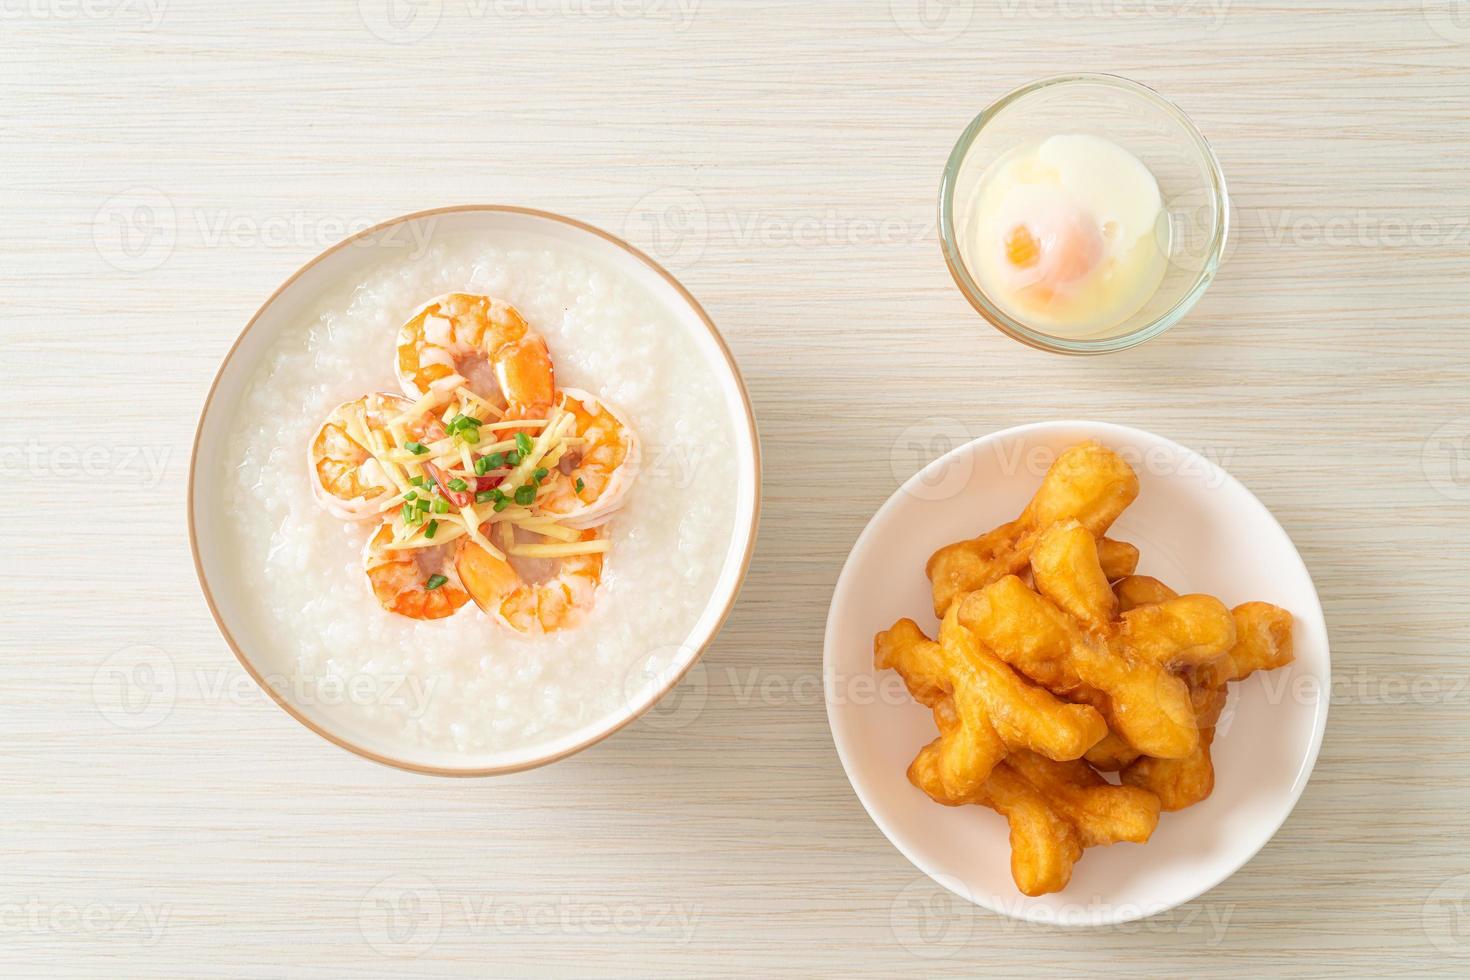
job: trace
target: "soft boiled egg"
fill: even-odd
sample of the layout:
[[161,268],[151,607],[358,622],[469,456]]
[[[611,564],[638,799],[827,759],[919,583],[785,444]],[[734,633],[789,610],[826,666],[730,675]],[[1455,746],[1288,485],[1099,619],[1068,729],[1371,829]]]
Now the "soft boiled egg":
[[1168,263],[1167,225],[1159,221],[1162,205],[1158,184],[1146,166],[1123,147],[1094,135],[1057,135],[1013,149],[992,164],[979,179],[971,205],[968,264],[985,294],[1010,316],[1035,329],[1060,336],[1089,337],[1107,333],[1143,308],[1162,282]]

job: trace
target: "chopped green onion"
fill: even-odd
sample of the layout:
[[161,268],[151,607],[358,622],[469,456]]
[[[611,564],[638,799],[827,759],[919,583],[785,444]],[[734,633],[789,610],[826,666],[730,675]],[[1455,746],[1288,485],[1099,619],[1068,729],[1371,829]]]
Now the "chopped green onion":
[[480,456],[474,460],[474,471],[477,476],[483,476],[488,472],[491,467],[489,457]]
[[426,454],[429,450],[425,445],[418,441],[410,441],[405,444],[405,449],[416,454]]
[[517,504],[521,506],[528,506],[534,501],[536,492],[535,487],[528,485],[524,485],[516,489],[514,493],[514,499]]
[[505,464],[509,466],[514,467],[518,465],[522,455],[516,451],[511,451],[506,454],[505,460]]
[[503,498],[499,500],[494,504],[493,509],[497,513],[502,511],[508,507],[511,501],[502,497]]
[[545,479],[549,473],[549,470],[545,468],[539,468],[533,472],[533,481],[539,486]]
[[531,437],[526,432],[518,432],[515,437],[515,441],[517,448],[521,455],[527,455],[532,451],[533,445]]
[[579,477],[575,482],[575,490],[579,495],[584,490],[585,486],[583,479]]
[[449,502],[443,499],[437,499],[433,501],[433,512],[439,514],[447,513],[449,509]]
[[427,539],[431,539],[436,535],[439,524],[438,520],[430,520],[424,532],[424,537]]
[[448,482],[449,489],[456,491],[463,491],[468,488],[468,484],[463,479],[455,478]]
[[484,423],[479,419],[461,414],[456,414],[446,425],[446,431],[451,435],[457,435],[466,442],[472,444],[478,443],[479,439],[478,427]]
[[426,582],[425,587],[427,591],[433,591],[446,584],[448,580],[446,576],[440,574],[436,574],[430,576]]
[[493,490],[480,491],[475,494],[475,503],[486,503],[494,500],[498,492]]
[[506,457],[504,453],[498,452],[494,452],[485,457],[481,457],[488,460],[488,467],[492,469],[500,468],[506,465]]
[[427,482],[425,476],[418,476],[410,478],[409,483],[416,487],[425,487]]

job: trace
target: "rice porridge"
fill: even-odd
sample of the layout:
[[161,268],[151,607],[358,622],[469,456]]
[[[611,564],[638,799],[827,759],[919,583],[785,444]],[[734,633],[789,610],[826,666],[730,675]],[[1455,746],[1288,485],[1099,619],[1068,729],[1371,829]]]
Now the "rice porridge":
[[[505,247],[465,238],[435,242],[417,257],[379,267],[356,287],[322,299],[319,315],[286,332],[270,350],[246,390],[228,442],[225,508],[239,561],[256,585],[253,614],[275,641],[261,672],[348,729],[438,752],[494,752],[546,741],[622,711],[682,655],[680,649],[716,586],[734,525],[736,460],[719,381],[691,338],[667,322],[664,310],[641,287],[566,244]],[[391,614],[377,601],[364,571],[363,548],[379,523],[339,521],[317,504],[305,449],[333,407],[372,392],[399,392],[393,349],[399,329],[426,300],[453,291],[505,299],[547,341],[558,389],[582,389],[617,406],[642,441],[642,466],[622,508],[600,532],[609,542],[594,603],[581,626],[538,634],[516,633],[469,602],[448,618],[425,620]]]

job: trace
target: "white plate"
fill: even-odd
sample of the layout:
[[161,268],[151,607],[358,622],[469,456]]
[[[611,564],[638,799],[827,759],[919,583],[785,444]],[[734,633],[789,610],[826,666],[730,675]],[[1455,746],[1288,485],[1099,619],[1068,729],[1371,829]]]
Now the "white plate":
[[[1327,632],[1315,588],[1291,540],[1262,503],[1223,470],[1189,449],[1143,430],[1098,422],[1068,421],[1014,427],[963,445],[920,470],[879,509],[857,541],[836,585],[825,634],[824,677],[829,719],[839,756],[861,801],[883,832],[916,866],[957,895],[997,912],[1033,922],[1081,925],[1121,923],[1166,911],[1211,889],[1251,859],[1283,823],[1309,779],[1326,723],[1330,668]],[[1164,814],[1150,842],[1086,849],[1066,890],[1033,899],[1020,894],[1010,876],[1007,825],[999,815],[979,806],[950,808],[934,803],[906,780],[906,769],[919,749],[936,735],[930,712],[912,702],[895,673],[872,669],[873,635],[903,616],[913,618],[933,636],[932,598],[923,567],[934,550],[950,542],[977,534],[1019,514],[1058,452],[1090,437],[1124,454],[1140,476],[1141,494],[1108,534],[1141,547],[1140,573],[1156,576],[1180,592],[1208,592],[1231,606],[1251,599],[1272,602],[1294,612],[1294,664],[1234,685],[1213,749],[1217,778],[1211,798],[1183,811]]]
[[[651,259],[619,239],[589,225],[551,213],[503,206],[464,206],[410,214],[369,229],[330,248],[293,275],[262,305],[226,356],[205,403],[195,441],[189,487],[189,526],[197,573],[216,622],[245,669],[287,712],[323,737],[371,759],[402,768],[439,775],[490,775],[543,765],[583,749],[624,726],[657,702],[695,663],[727,617],[750,562],[758,521],[760,486],[759,446],[750,404],[733,357],[708,316],[683,286]],[[226,474],[225,443],[244,391],[263,357],[281,333],[311,315],[322,296],[362,281],[371,270],[403,257],[405,247],[466,236],[501,243],[535,242],[575,250],[594,259],[610,273],[629,279],[667,312],[666,319],[692,338],[718,382],[734,437],[737,473],[734,523],[717,584],[674,660],[653,683],[623,699],[618,711],[554,739],[496,752],[462,754],[404,745],[375,733],[346,728],[342,718],[262,680],[270,672],[261,665],[279,661],[269,653],[273,641],[263,624],[254,620],[245,601],[253,577],[235,560],[228,544],[221,483]]]

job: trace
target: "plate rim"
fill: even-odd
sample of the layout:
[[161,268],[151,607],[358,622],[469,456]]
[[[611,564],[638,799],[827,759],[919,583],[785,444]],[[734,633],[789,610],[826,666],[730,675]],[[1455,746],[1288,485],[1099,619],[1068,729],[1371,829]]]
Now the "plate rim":
[[[424,775],[457,778],[475,778],[511,774],[545,766],[578,753],[612,736],[642,716],[678,685],[718,637],[740,597],[754,556],[762,510],[762,450],[753,406],[742,374],[730,347],[704,307],[677,278],[652,257],[620,237],[587,222],[547,210],[507,204],[466,204],[444,206],[405,213],[385,220],[347,236],[315,255],[284,279],[256,309],[220,360],[199,411],[191,444],[185,499],[189,545],[196,579],[214,623],[240,665],[277,706],[310,731],[338,747],[380,765]],[[226,370],[259,320],[286,290],[328,257],[395,226],[442,215],[489,212],[525,216],[569,226],[600,239],[627,253],[664,280],[697,316],[710,335],[729,370],[741,402],[750,441],[753,490],[749,528],[733,590],[708,636],[679,671],[672,673],[651,699],[606,729],[571,746],[523,761],[497,766],[459,767],[426,765],[394,757],[353,742],[310,719],[269,684],[244,653],[222,616],[202,564],[196,521],[196,478],[204,427]]]
[[[1330,637],[1317,586],[1294,541],[1277,518],[1250,488],[1206,456],[1169,438],[1136,426],[1099,420],[1071,418],[1025,423],[998,429],[962,443],[924,465],[906,479],[879,505],[854,541],[833,588],[823,635],[823,685],[829,734],[849,785],[867,814],[891,845],[930,879],[958,897],[994,913],[1030,923],[1080,929],[1120,925],[1166,913],[1209,892],[1253,860],[1277,834],[1296,807],[1314,771],[1324,738],[1331,702],[1331,662]],[[996,907],[979,895],[957,889],[958,878],[929,867],[907,848],[871,805],[853,777],[853,763],[837,734],[833,692],[835,662],[834,645],[837,598],[849,584],[856,556],[872,536],[879,521],[916,484],[951,461],[992,443],[1049,430],[1083,429],[1102,434],[1139,436],[1164,444],[1241,489],[1285,538],[1310,588],[1313,602],[1311,610],[1293,610],[1293,614],[1320,626],[1324,652],[1323,679],[1311,738],[1285,803],[1275,824],[1255,848],[1214,878],[1203,878],[1195,891],[1180,900],[1145,909],[1110,905],[1086,918],[1074,919],[1041,913],[1047,906]]]

